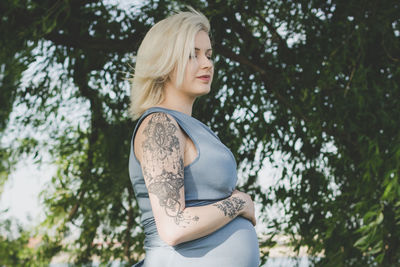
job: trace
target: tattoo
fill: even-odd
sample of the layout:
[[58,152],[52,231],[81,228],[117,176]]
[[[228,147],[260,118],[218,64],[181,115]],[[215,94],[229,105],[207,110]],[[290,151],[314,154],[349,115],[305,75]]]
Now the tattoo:
[[174,135],[176,131],[176,127],[167,116],[166,114],[156,113],[152,117],[143,133],[149,138],[144,142],[144,149],[151,151],[156,158],[160,160],[164,160],[168,156],[175,152],[179,152],[178,151],[180,147],[178,138]]
[[163,173],[155,178],[153,182],[149,184],[148,189],[149,193],[153,193],[157,196],[159,201],[159,205],[164,208],[167,215],[174,218],[175,222],[178,224],[183,219],[182,214],[181,204],[179,201],[180,196],[179,192],[183,185],[183,178],[181,178],[179,174],[174,174],[170,172],[163,171]]
[[147,182],[148,192],[154,194],[158,199],[160,206],[164,208],[166,215],[173,218],[176,224],[184,227],[192,221],[198,221],[199,217],[196,216],[192,217],[184,213],[183,206],[180,200],[181,195],[180,192],[184,185],[184,167],[179,140],[176,135],[177,127],[166,114],[160,113],[153,113],[144,131],[145,140],[142,144],[143,152],[143,174]]
[[231,199],[226,199],[218,203],[212,205],[215,206],[221,210],[223,211],[225,216],[229,216],[230,218],[234,218],[237,214],[240,211],[244,208],[245,202],[245,201],[241,199],[236,197],[232,197]]

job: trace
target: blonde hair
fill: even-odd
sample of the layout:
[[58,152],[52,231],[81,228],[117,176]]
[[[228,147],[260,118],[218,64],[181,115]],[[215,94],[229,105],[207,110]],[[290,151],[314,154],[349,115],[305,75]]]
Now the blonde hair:
[[130,105],[129,112],[134,121],[141,116],[145,110],[160,103],[164,100],[164,84],[169,78],[171,73],[176,70],[177,75],[176,86],[179,87],[183,83],[185,68],[190,56],[194,55],[194,42],[196,34],[200,31],[204,31],[209,33],[210,25],[208,19],[201,13],[189,7],[190,11],[186,12],[180,12],[164,19],[155,24],[147,33],[138,50],[136,57],[136,62],[131,87]]

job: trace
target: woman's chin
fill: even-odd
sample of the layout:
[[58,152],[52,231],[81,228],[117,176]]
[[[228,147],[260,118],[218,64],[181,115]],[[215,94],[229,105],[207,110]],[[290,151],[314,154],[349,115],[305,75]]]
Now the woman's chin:
[[202,90],[199,90],[198,96],[202,96],[208,94],[211,90],[211,88],[209,87],[205,88],[202,88]]

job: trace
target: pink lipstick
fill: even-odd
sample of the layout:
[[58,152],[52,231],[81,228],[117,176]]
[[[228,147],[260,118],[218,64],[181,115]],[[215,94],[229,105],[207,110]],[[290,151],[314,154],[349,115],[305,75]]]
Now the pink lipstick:
[[198,78],[205,82],[209,82],[211,78],[210,75],[204,75],[196,77]]

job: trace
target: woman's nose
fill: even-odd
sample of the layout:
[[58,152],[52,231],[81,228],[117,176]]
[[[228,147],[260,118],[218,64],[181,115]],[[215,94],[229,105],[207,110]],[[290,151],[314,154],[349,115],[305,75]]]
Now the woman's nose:
[[213,65],[212,60],[207,57],[206,55],[202,55],[201,57],[200,64],[201,68],[211,68]]

